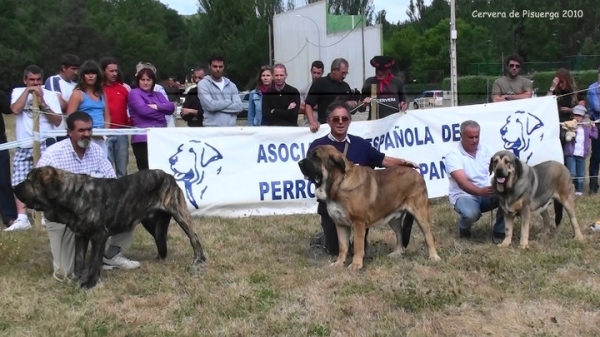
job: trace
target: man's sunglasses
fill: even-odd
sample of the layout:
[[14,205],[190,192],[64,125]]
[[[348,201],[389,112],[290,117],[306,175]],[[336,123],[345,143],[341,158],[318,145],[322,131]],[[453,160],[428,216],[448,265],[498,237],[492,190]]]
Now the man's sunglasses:
[[520,68],[520,65],[518,64],[509,64],[509,67],[512,68],[516,68],[516,69]]
[[330,120],[335,123],[346,122],[347,122],[351,119],[349,117],[345,116],[333,116],[335,117],[331,117]]

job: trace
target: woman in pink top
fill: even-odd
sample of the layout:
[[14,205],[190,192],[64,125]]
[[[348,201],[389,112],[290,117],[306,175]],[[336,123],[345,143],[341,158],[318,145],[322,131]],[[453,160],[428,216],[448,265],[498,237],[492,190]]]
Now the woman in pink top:
[[[175,109],[175,105],[167,100],[161,93],[154,92],[154,86],[156,82],[156,75],[150,68],[143,68],[137,73],[135,83],[137,86],[129,92],[128,101],[128,107],[132,125],[139,128],[162,127],[167,127],[165,116],[174,114]],[[135,157],[138,170],[144,170],[149,168],[148,161],[147,135],[133,135],[131,138],[131,145]]]

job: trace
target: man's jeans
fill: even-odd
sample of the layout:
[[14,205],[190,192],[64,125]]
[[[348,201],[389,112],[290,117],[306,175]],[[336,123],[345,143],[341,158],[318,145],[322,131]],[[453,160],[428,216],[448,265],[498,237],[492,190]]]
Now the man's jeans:
[[13,190],[11,183],[10,156],[8,150],[0,151],[0,213],[2,217],[2,222],[6,225],[9,221],[17,219],[17,212]]
[[459,227],[460,230],[470,232],[472,224],[479,220],[483,213],[498,208],[496,216],[496,220],[493,231],[496,233],[505,233],[505,224],[502,210],[498,206],[498,202],[491,197],[462,196],[458,198],[454,206],[455,211],[460,214]]
[[115,168],[117,179],[127,175],[127,170],[129,158],[129,139],[127,135],[113,135],[111,136],[107,136],[106,142],[108,150],[108,157],[110,161]]

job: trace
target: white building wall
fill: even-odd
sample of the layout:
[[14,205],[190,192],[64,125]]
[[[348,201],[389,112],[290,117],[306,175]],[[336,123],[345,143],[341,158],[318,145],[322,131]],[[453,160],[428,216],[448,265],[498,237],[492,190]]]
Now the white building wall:
[[[361,88],[363,81],[363,65],[361,33],[360,23],[352,32],[348,31],[335,34],[327,35],[325,1],[321,1],[276,15],[273,21],[274,47],[274,63],[285,63],[288,73],[287,82],[301,91],[310,81],[310,66],[313,61],[320,59],[325,65],[324,76],[330,71],[331,62],[336,58],[343,57],[349,62],[349,73],[345,80],[353,88]],[[365,77],[374,76],[374,69],[369,63],[371,58],[382,53],[381,27],[377,25],[364,28],[364,61]],[[299,18],[295,15],[303,15]],[[315,23],[319,26],[318,31]],[[314,22],[305,17],[311,18]]]

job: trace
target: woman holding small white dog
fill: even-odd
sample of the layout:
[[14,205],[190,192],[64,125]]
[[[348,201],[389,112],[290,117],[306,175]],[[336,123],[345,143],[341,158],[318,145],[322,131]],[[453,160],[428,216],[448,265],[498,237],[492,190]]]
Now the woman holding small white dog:
[[571,173],[575,190],[575,196],[583,196],[583,186],[585,174],[585,158],[590,154],[591,139],[598,139],[598,131],[596,126],[593,122],[588,124],[583,124],[583,119],[587,112],[586,108],[581,105],[576,105],[572,110],[572,117],[577,123],[575,126],[574,134],[568,135],[563,149],[565,166],[566,165]]

